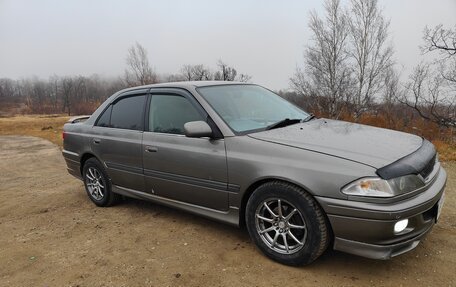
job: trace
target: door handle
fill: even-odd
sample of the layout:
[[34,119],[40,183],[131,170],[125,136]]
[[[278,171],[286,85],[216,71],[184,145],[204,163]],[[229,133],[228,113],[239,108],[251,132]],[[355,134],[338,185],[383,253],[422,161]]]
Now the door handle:
[[102,141],[100,139],[96,138],[94,138],[93,141],[94,144],[98,144]]
[[146,146],[145,149],[146,152],[157,152],[158,150],[158,148],[156,147],[150,146]]

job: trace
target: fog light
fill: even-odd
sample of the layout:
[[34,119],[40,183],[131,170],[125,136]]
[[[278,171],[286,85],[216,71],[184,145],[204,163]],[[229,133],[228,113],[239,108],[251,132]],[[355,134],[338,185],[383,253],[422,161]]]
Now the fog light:
[[399,233],[403,231],[404,231],[408,224],[408,219],[403,219],[405,220],[401,220],[396,223],[395,223],[394,227],[394,231],[395,233]]

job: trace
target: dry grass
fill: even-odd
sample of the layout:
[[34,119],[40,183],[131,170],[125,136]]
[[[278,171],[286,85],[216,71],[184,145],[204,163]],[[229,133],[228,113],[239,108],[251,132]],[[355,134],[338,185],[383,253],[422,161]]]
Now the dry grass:
[[[39,137],[48,140],[61,147],[62,147],[62,131],[63,125],[70,117],[63,115],[27,115],[25,116],[17,116],[0,118],[0,135],[26,135]],[[442,161],[456,161],[456,144],[451,145],[445,142],[438,140],[433,141],[439,153],[439,156]]]
[[63,124],[71,117],[60,115],[28,115],[26,116],[17,116],[0,118],[0,135],[25,135],[39,137],[48,140],[61,147],[63,146],[62,136]]
[[438,140],[433,141],[433,142],[439,152],[439,159],[442,161],[456,161],[456,144],[451,145],[445,142]]

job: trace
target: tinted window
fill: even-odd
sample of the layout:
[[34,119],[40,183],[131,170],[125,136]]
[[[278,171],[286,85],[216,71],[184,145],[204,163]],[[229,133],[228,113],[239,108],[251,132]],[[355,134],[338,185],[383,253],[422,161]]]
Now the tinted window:
[[174,95],[153,95],[151,100],[149,120],[149,130],[155,132],[175,134],[184,134],[184,124],[191,121],[197,121],[204,120],[203,118],[193,105],[185,97]]
[[141,130],[143,129],[143,114],[146,96],[138,96],[130,97],[122,99],[114,104],[112,108],[110,124],[111,127],[116,128],[124,129]]
[[98,126],[105,127],[109,127],[111,114],[112,106],[110,105],[103,113],[99,118],[96,125]]

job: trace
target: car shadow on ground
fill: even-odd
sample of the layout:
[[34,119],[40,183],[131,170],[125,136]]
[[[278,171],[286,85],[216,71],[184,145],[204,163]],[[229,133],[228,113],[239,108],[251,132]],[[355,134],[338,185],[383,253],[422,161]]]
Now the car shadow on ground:
[[140,212],[149,212],[154,214],[157,216],[163,216],[167,218],[172,218],[172,221],[177,221],[186,222],[187,224],[191,224],[212,229],[217,229],[217,232],[229,232],[234,234],[240,237],[240,238],[249,239],[246,229],[236,227],[231,225],[206,218],[202,216],[197,215],[184,211],[166,206],[143,200],[131,198],[123,197],[122,201],[115,207],[120,206],[132,208]]
[[[142,213],[152,213],[156,216],[164,217],[168,220],[174,222],[185,222],[185,224],[193,226],[200,230],[202,229],[206,232],[217,235],[217,236],[226,240],[227,237],[231,237],[235,241],[240,241],[247,244],[258,252],[258,257],[271,262],[271,260],[262,255],[251,240],[245,227],[236,227],[209,219],[183,211],[146,201],[130,198],[124,198],[120,205],[124,207],[129,208]],[[334,250],[329,246],[325,253],[313,263],[305,268],[318,269],[325,269],[340,268],[342,266],[370,266],[374,268],[381,266],[386,267],[390,265],[394,265],[403,263],[406,256],[398,257],[387,260],[377,260],[365,258],[358,256],[345,253]],[[411,261],[414,256],[409,256]]]
[[[282,280],[298,283],[304,278],[313,285],[332,286],[374,285],[385,286],[416,286],[417,281],[426,286],[434,282],[438,285],[447,283],[452,278],[439,276],[439,272],[450,272],[451,267],[442,263],[447,259],[444,253],[438,254],[445,243],[440,242],[444,229],[438,228],[429,234],[416,249],[389,260],[374,260],[335,251],[330,248],[319,258],[309,266],[291,267],[275,262],[263,255],[250,240],[247,230],[222,223],[175,209],[150,202],[128,198],[113,207],[99,211],[87,198],[84,191],[77,194],[78,201],[85,201],[96,213],[95,220],[105,215],[111,220],[118,217],[120,224],[111,226],[121,229],[123,233],[116,233],[117,242],[135,242],[127,246],[132,249],[137,249],[140,254],[136,261],[146,260],[151,246],[156,246],[155,253],[160,264],[175,266],[181,274],[193,274],[194,278],[202,278],[212,271],[219,280],[233,280],[232,276],[240,276],[244,285],[249,286],[268,278],[272,286]],[[118,251],[128,257],[123,249]],[[270,276],[265,274],[275,274]],[[139,241],[134,240],[138,237]]]

